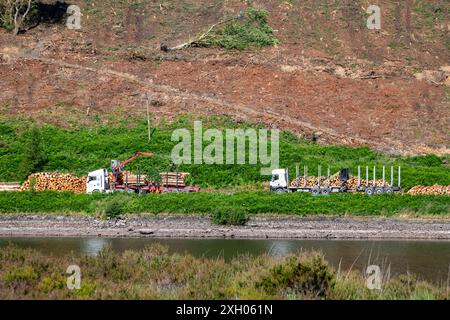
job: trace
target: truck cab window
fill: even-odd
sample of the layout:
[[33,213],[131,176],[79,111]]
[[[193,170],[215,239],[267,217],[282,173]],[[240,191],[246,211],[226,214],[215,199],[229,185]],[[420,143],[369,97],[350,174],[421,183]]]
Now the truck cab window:
[[279,176],[280,175],[276,174],[272,176],[272,181],[276,181],[279,180]]

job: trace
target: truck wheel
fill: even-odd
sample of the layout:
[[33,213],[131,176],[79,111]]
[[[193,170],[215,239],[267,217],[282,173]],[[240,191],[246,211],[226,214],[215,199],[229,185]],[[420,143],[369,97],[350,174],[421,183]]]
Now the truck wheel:
[[379,187],[375,189],[375,193],[378,195],[382,195],[384,193],[384,189]]
[[374,190],[371,188],[367,188],[365,191],[366,195],[371,196],[374,194]]
[[315,188],[311,189],[312,196],[313,195],[315,196],[320,194],[320,189],[318,188]]
[[277,190],[276,188],[274,192],[277,193],[283,193],[286,191],[282,188],[277,188]]
[[386,194],[393,194],[393,189],[391,188],[387,188],[385,191]]
[[326,195],[330,194],[330,189],[329,188],[325,188],[321,190],[321,193],[325,195]]

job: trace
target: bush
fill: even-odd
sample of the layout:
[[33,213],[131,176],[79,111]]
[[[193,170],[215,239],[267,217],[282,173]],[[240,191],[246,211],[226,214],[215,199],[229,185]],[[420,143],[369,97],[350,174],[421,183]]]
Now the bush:
[[285,258],[283,262],[274,266],[260,281],[255,285],[271,295],[279,293],[280,294],[290,291],[295,294],[312,298],[322,297],[326,297],[328,292],[334,285],[335,275],[322,255],[315,253],[311,253],[298,256],[290,256]]
[[25,179],[31,174],[42,170],[47,162],[47,157],[43,150],[41,133],[39,129],[35,127],[33,127],[27,131],[25,135],[26,137],[26,142],[24,148],[24,155],[20,164],[19,169],[20,174],[22,179],[26,180]]
[[[31,25],[31,23],[37,19],[36,12],[37,14],[36,6],[39,1],[33,0],[30,2],[30,6],[28,9],[28,1],[24,0],[11,0],[13,1],[0,0],[0,27],[4,28],[9,31],[14,30],[16,34],[23,29]],[[13,17],[17,15],[17,22]]]
[[4,274],[3,279],[6,283],[13,283],[19,281],[26,281],[24,282],[35,280],[39,277],[38,276],[32,268],[28,266],[24,267],[18,267]]
[[279,42],[273,34],[273,30],[267,23],[268,11],[251,8],[244,12],[243,21],[229,23],[221,30],[212,33],[199,44],[206,46],[216,46],[228,49],[245,49],[251,47],[261,48],[267,46],[275,45]]
[[105,213],[106,217],[111,218],[117,217],[118,216],[124,213],[124,209],[123,205],[121,201],[117,199],[113,199],[106,204]]
[[221,225],[244,225],[247,223],[248,219],[246,212],[244,210],[237,208],[216,208],[211,214],[211,219],[214,224]]

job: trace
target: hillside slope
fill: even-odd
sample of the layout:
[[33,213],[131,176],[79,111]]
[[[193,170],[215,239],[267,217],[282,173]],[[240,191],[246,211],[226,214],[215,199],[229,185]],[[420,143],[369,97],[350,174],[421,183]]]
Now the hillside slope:
[[[87,125],[110,113],[126,116],[144,114],[142,94],[147,92],[153,95],[152,110],[157,118],[171,119],[180,114],[213,115],[230,115],[235,119],[276,126],[325,143],[348,145],[367,145],[386,152],[407,154],[430,153],[450,153],[450,93],[448,85],[450,48],[449,1],[377,1],[382,10],[382,29],[378,31],[365,28],[370,1],[295,1],[196,1],[166,1],[144,0],[139,1],[85,0],[70,2],[80,6],[83,14],[81,31],[68,30],[63,23],[43,23],[16,37],[0,28],[0,114],[5,117],[20,114],[65,127],[81,123]],[[262,49],[230,50],[215,48],[192,48],[170,52],[160,51],[161,45],[175,46],[208,29],[213,24],[248,7],[250,2],[253,7],[266,9],[270,13],[269,21],[280,44]]]

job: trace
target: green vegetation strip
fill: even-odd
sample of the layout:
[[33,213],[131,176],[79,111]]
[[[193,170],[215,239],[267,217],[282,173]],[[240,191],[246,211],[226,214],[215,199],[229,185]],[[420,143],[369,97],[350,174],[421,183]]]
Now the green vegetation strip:
[[[170,155],[173,148],[178,142],[171,142],[172,131],[179,128],[186,128],[193,132],[193,118],[182,116],[169,124],[162,120],[157,124],[152,124],[153,130],[151,144],[148,143],[146,120],[121,116],[101,118],[97,113],[94,124],[86,125],[74,124],[72,129],[65,129],[51,125],[33,125],[29,119],[17,118],[0,121],[0,181],[21,181],[32,171],[55,171],[72,173],[84,177],[88,172],[101,168],[109,168],[111,159],[125,160],[137,151],[149,151],[161,154]],[[441,157],[433,155],[413,157],[387,156],[365,147],[324,146],[297,137],[287,132],[280,134],[280,167],[284,168],[288,167],[293,177],[296,164],[309,166],[309,175],[314,175],[319,164],[324,168],[330,165],[332,174],[339,171],[342,167],[347,167],[356,175],[358,166],[377,166],[377,178],[381,179],[382,171],[380,166],[402,166],[402,187],[407,190],[416,185],[450,185],[449,156]],[[191,173],[188,182],[203,188],[234,188],[241,185],[247,191],[263,190],[262,182],[266,182],[271,178],[260,174],[261,164],[253,165],[195,165],[181,165],[178,170]],[[169,170],[169,161],[161,158],[141,158],[127,165],[127,170],[136,171],[139,167],[142,173],[157,179],[160,173]],[[202,118],[204,130],[211,128],[222,130],[230,128],[262,128],[245,122],[238,124],[228,118],[220,117]],[[246,154],[247,163],[249,158],[247,147]],[[205,142],[204,147],[210,144]]]
[[[57,257],[44,254],[32,249],[23,249],[9,244],[0,251],[0,299],[233,299],[333,299],[337,300],[360,299],[449,299],[448,292],[443,284],[438,286],[419,280],[411,274],[403,275],[383,281],[381,290],[371,290],[367,288],[366,279],[360,272],[354,270],[344,271],[337,271],[327,263],[322,255],[312,252],[305,252],[280,258],[267,255],[253,256],[241,256],[228,262],[220,258],[212,259],[198,258],[185,254],[168,254],[168,248],[160,245],[153,245],[139,251],[126,251],[120,254],[113,252],[110,248],[104,249],[95,257],[86,255]],[[81,268],[82,276],[79,289],[68,290],[65,272],[68,266],[76,264]]]
[[98,194],[94,195],[50,192],[35,193],[31,192],[0,192],[0,213],[80,213],[92,215],[104,215],[106,210],[107,215],[138,213],[208,214],[215,213],[242,211],[247,214],[273,213],[278,214],[307,215],[323,214],[350,215],[376,215],[389,216],[402,214],[425,215],[450,215],[450,196],[430,196],[390,195],[369,197],[365,195],[353,194],[339,194],[327,196],[314,196],[307,194],[296,193],[290,194],[274,194],[267,192],[246,192],[229,195],[221,193],[194,193],[188,194],[182,193],[152,194],[141,196],[133,194]]

